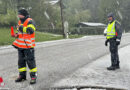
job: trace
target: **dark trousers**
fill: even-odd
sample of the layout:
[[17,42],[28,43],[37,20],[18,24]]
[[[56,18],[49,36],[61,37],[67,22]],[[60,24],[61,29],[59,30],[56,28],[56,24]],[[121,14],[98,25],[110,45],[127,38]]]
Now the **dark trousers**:
[[[32,49],[18,49],[18,67],[19,69],[27,66],[25,65],[27,64],[29,68],[30,69],[36,68],[36,66],[34,54],[34,48],[30,48]],[[22,71],[24,72],[20,72],[20,75],[25,75],[26,77],[26,71]]]
[[111,65],[114,66],[119,66],[120,61],[119,60],[118,50],[118,46],[115,39],[110,39],[109,43],[110,41],[110,45],[111,59]]

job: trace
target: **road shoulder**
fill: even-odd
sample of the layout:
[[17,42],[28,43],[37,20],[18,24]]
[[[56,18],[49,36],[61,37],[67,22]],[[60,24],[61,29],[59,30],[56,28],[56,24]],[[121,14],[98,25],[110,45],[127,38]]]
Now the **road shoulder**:
[[121,88],[130,89],[130,85],[129,87],[130,81],[130,60],[129,62],[130,54],[130,46],[126,46],[126,47],[120,49],[119,52],[121,65],[120,65],[121,67],[122,68],[114,71],[109,71],[105,68],[110,65],[111,61],[110,63],[110,55],[107,55],[102,57],[91,63],[87,65],[82,68],[79,69],[70,75],[63,79],[59,81],[54,84],[54,87],[60,87],[67,86],[65,87],[76,86],[95,86],[110,87]]

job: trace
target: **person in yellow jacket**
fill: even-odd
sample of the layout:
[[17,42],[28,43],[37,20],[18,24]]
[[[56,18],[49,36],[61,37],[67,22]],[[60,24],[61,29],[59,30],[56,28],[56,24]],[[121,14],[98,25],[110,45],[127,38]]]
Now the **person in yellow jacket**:
[[109,70],[115,70],[120,68],[119,62],[120,64],[118,52],[118,47],[120,44],[121,39],[122,35],[121,25],[116,19],[115,21],[114,14],[113,13],[109,13],[108,16],[108,21],[109,21],[108,25],[106,29],[106,39],[105,43],[106,47],[109,41],[110,46],[111,58],[111,66],[106,68]]
[[14,81],[17,82],[21,82],[25,80],[26,80],[26,70],[27,72],[26,64],[27,64],[30,70],[30,78],[31,76],[30,84],[34,84],[36,83],[37,75],[37,69],[36,65],[34,52],[35,42],[35,29],[36,31],[35,23],[32,18],[29,17],[29,14],[27,10],[25,9],[20,9],[18,12],[18,16],[19,18],[17,30],[17,35],[14,36],[18,38],[13,42],[13,46],[18,50],[18,63],[19,77]]

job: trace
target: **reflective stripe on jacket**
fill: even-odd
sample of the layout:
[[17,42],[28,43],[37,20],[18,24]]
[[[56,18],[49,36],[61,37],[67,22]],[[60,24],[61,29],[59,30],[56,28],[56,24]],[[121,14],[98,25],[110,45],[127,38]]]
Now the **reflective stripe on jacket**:
[[[13,45],[19,48],[31,48],[35,47],[35,31],[33,34],[29,34],[24,32],[22,34],[19,30],[18,34],[18,38],[13,42]],[[27,29],[28,25],[29,27],[28,22],[33,19],[29,18],[27,18],[23,24],[22,25],[20,20],[19,19],[18,25],[20,25],[18,26],[23,25],[23,29]],[[33,28],[34,28],[34,27],[33,26]]]

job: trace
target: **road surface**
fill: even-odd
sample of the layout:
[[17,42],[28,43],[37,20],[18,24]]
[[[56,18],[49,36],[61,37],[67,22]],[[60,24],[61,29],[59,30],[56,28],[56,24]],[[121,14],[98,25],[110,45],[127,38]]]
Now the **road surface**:
[[[106,48],[104,45],[105,37],[101,36],[89,36],[78,39],[72,39],[53,41],[45,42],[41,43],[37,43],[36,49],[35,54],[36,52],[36,61],[38,69],[38,81],[36,85],[29,85],[29,79],[30,81],[29,72],[28,74],[27,81],[20,83],[15,83],[14,81],[17,77],[18,76],[17,63],[18,58],[17,55],[17,50],[10,46],[0,47],[0,76],[2,76],[4,80],[5,84],[5,88],[9,88],[11,90],[45,90],[53,85],[58,81],[64,78],[79,69],[105,55],[108,54],[109,50],[107,46]],[[122,42],[120,48],[123,47],[124,47],[130,44],[130,34],[125,34],[124,36],[123,34]]]
[[73,88],[79,87],[78,88],[78,90],[81,90],[82,90],[81,87],[84,88],[83,90],[92,90],[87,88],[93,87],[98,88],[95,90],[105,90],[107,88],[112,88],[107,90],[130,90],[130,58],[130,45],[125,47],[124,47],[119,50],[120,60],[120,69],[118,69],[114,71],[109,71],[108,72],[107,67],[111,65],[110,56],[109,54],[102,57],[98,59],[97,60],[90,63],[74,72],[65,78],[58,81],[54,84],[54,87],[58,89],[53,89],[56,90],[65,90],[65,88],[69,90],[77,90]]

